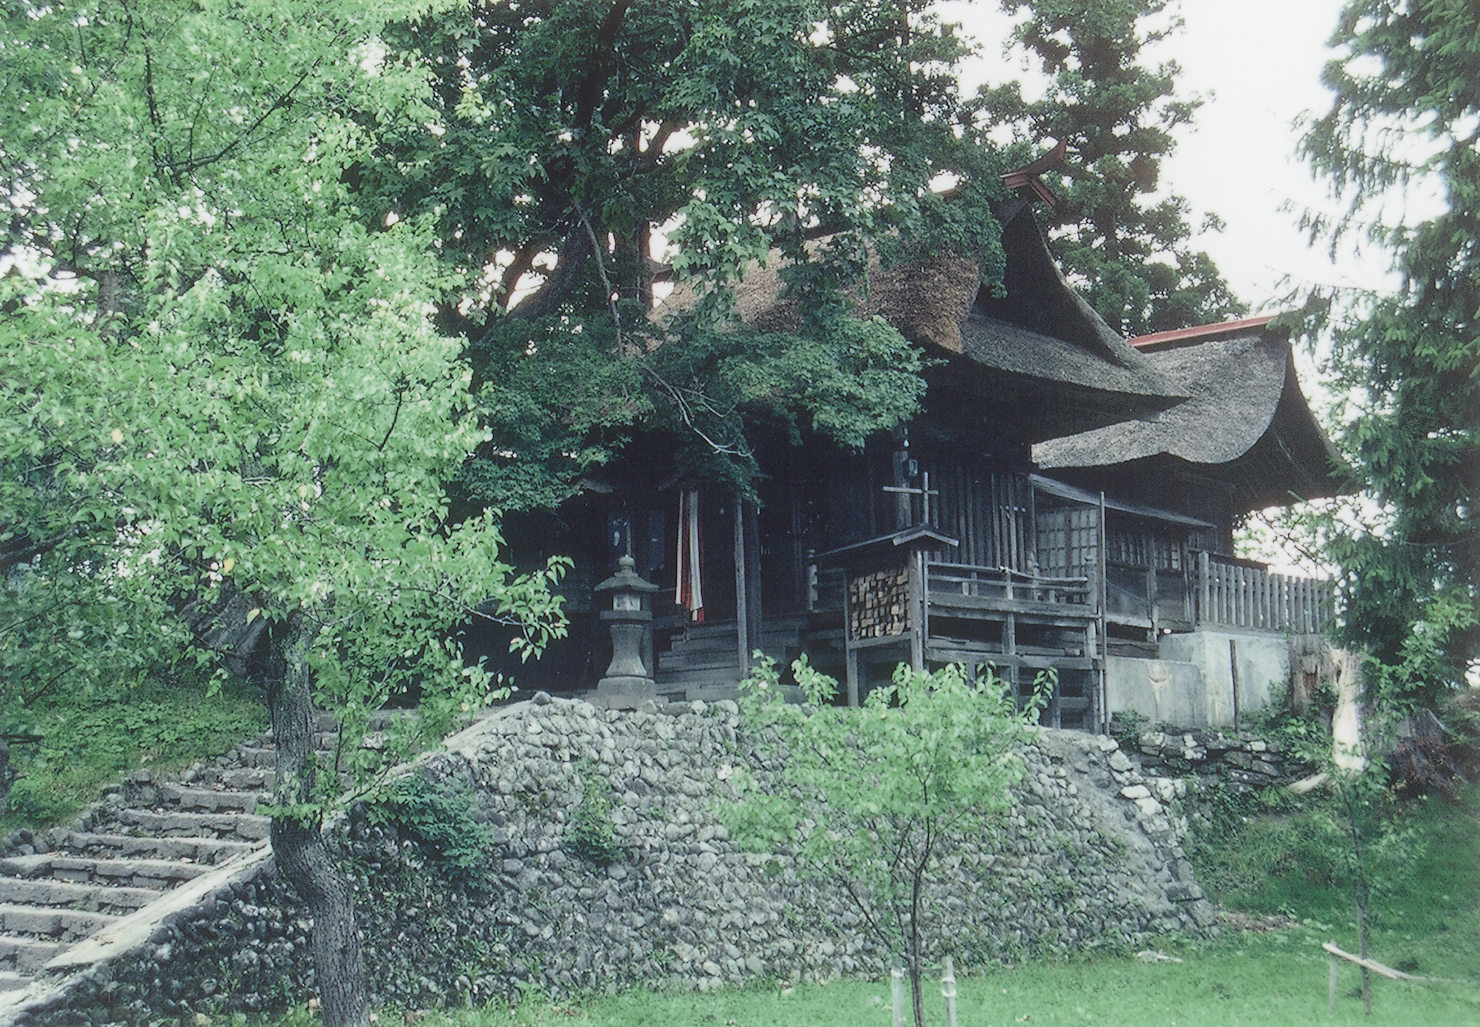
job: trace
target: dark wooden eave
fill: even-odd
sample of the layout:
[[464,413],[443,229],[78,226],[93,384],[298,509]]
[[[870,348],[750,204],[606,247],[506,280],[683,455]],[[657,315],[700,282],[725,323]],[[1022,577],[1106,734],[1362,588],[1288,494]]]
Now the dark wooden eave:
[[939,532],[927,525],[916,525],[892,533],[834,549],[818,554],[817,561],[821,566],[852,566],[879,561],[907,548],[920,548],[931,549],[960,546],[958,540]]

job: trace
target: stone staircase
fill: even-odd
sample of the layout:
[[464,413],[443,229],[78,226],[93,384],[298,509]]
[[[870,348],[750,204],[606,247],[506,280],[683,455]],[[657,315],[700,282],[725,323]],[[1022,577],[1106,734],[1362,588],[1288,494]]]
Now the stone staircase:
[[[689,626],[683,633],[674,635],[666,648],[658,654],[655,678],[659,697],[671,701],[737,699],[741,674],[738,668],[737,627],[733,620],[720,622]],[[761,649],[783,666],[802,650],[806,628],[804,618],[787,618],[763,623]]]
[[94,959],[78,951],[89,938],[106,945],[128,933],[127,925],[149,922],[148,911],[182,886],[216,870],[263,854],[268,845],[269,819],[255,811],[272,792],[274,755],[269,736],[243,743],[210,765],[198,764],[176,778],[165,781],[146,769],[132,773],[71,827],[42,833],[16,832],[0,853],[0,1021],[9,999],[18,1001],[61,969]]

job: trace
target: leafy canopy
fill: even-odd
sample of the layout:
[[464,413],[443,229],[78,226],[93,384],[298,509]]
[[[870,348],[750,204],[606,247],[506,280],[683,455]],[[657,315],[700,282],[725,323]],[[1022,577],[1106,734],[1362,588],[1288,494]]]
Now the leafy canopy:
[[[440,10],[407,20],[385,34],[393,53],[423,62],[432,76],[431,115],[388,141],[387,159],[366,160],[350,170],[359,190],[389,218],[426,219],[433,225],[447,280],[438,304],[438,321],[469,340],[479,411],[493,435],[465,476],[469,498],[507,508],[553,506],[640,431],[696,481],[750,482],[756,431],[815,432],[847,447],[910,416],[921,398],[920,357],[893,328],[852,318],[839,291],[855,285],[870,259],[893,261],[921,248],[947,248],[977,259],[989,280],[1000,273],[1001,253],[988,203],[999,189],[1000,162],[965,116],[952,71],[966,47],[920,0],[647,3],[543,0]],[[800,323],[783,331],[748,331],[734,321],[729,287],[760,262],[788,265],[784,275],[799,299]],[[651,305],[676,282],[691,301],[658,310]],[[950,198],[931,190],[948,173],[957,181]]]
[[478,668],[464,668],[449,628],[475,610],[526,625],[520,643],[532,649],[560,629],[559,604],[549,593],[553,569],[521,578],[499,559],[497,526],[486,517],[451,523],[445,485],[485,436],[470,406],[461,341],[433,330],[430,305],[443,287],[432,218],[412,216],[389,228],[369,217],[348,181],[350,168],[377,155],[384,132],[431,116],[426,78],[386,55],[380,37],[387,19],[427,13],[428,5],[196,4],[9,7],[0,32],[0,61],[13,102],[0,113],[0,163],[12,209],[0,335],[0,531],[7,581],[0,593],[0,653],[6,686],[24,699],[58,675],[76,687],[121,664],[145,664],[177,652],[191,633],[242,660],[264,628],[300,624],[321,699],[354,722],[413,684],[459,708],[489,683]]
[[[1033,140],[1055,139],[1067,143],[1069,154],[1050,247],[1067,275],[1112,328],[1132,336],[1214,322],[1246,312],[1206,253],[1192,249],[1188,201],[1160,189],[1160,161],[1174,151],[1176,130],[1191,123],[1201,100],[1177,98],[1174,85],[1180,70],[1174,61],[1145,65],[1141,51],[1174,33],[1180,25],[1164,0],[1001,0],[1004,11],[1024,14],[1014,33],[1014,42],[1032,56],[1049,82],[1041,99],[1028,100],[1017,82],[983,90],[980,100],[989,119]],[[1219,227],[1218,219],[1209,217],[1202,230]]]
[[[1473,71],[1480,60],[1480,10],[1463,0],[1354,0],[1345,7],[1331,41],[1338,54],[1326,67],[1325,82],[1337,94],[1329,112],[1309,125],[1300,149],[1344,206],[1338,217],[1307,217],[1307,227],[1334,247],[1356,241],[1388,251],[1401,283],[1396,293],[1319,293],[1311,298],[1332,339],[1329,369],[1348,398],[1339,413],[1341,444],[1382,511],[1375,519],[1368,508],[1327,529],[1328,551],[1343,570],[1349,634],[1386,665],[1403,669],[1410,698],[1429,697],[1480,668],[1480,545],[1475,506],[1480,477],[1480,235],[1480,85]],[[1432,216],[1393,215],[1395,195],[1422,193],[1440,202]],[[1407,641],[1423,635],[1430,658],[1416,667]]]

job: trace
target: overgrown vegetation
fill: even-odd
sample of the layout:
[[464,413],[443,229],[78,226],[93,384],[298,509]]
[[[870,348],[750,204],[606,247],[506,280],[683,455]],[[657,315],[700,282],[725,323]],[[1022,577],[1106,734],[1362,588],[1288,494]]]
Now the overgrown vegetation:
[[491,827],[477,819],[472,791],[452,779],[434,782],[416,773],[394,782],[384,798],[365,807],[365,814],[371,823],[396,829],[401,836],[414,840],[425,853],[438,861],[441,872],[458,884],[469,884],[479,879],[479,871],[485,868],[494,850],[494,833]]
[[242,739],[267,729],[266,709],[255,690],[231,678],[214,695],[187,671],[176,677],[151,676],[120,680],[85,693],[64,691],[40,699],[26,710],[25,731],[42,737],[39,743],[13,746],[12,767],[22,774],[9,794],[9,807],[0,820],[0,833],[20,828],[40,829],[67,821],[100,796],[102,788],[129,771],[144,768],[168,772],[225,752]]
[[595,765],[588,761],[581,766],[583,799],[574,812],[565,834],[565,847],[574,855],[598,867],[607,866],[622,859],[625,849],[616,837],[611,817],[613,805],[611,785],[607,779],[599,774]]
[[[1289,913],[1296,910],[1352,929],[1346,933],[1361,956],[1392,962],[1373,949],[1375,927],[1395,921],[1406,927],[1435,904],[1429,890],[1437,883],[1452,884],[1473,909],[1477,899],[1475,868],[1480,862],[1475,836],[1476,793],[1455,770],[1457,763],[1423,764],[1431,773],[1415,779],[1413,771],[1424,744],[1414,730],[1429,713],[1415,709],[1415,697],[1424,691],[1414,682],[1432,662],[1421,655],[1433,642],[1418,631],[1401,646],[1401,661],[1395,665],[1369,662],[1363,707],[1363,750],[1335,752],[1322,713],[1279,715],[1262,725],[1285,745],[1324,769],[1322,787],[1301,797],[1286,789],[1214,792],[1205,810],[1208,821],[1193,849],[1205,889],[1231,903]],[[1370,1011],[1372,1000],[1370,972],[1362,968],[1362,1002]],[[1453,824],[1463,823],[1467,832],[1456,836]],[[1446,903],[1452,891],[1441,892]]]

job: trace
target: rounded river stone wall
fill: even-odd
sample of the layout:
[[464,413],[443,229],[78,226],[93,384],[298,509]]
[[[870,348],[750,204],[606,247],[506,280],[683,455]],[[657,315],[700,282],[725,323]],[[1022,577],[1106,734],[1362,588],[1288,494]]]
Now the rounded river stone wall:
[[[757,758],[734,702],[695,703],[621,712],[543,695],[496,711],[418,762],[419,794],[441,797],[420,813],[378,818],[361,808],[339,825],[335,838],[353,883],[375,1001],[406,1008],[483,1003],[534,987],[556,996],[642,985],[705,990],[757,980],[826,980],[842,975],[888,976],[889,955],[839,886],[799,876],[787,855],[747,853],[732,844],[717,812],[735,795],[727,780],[739,762]],[[1184,856],[1183,782],[1142,775],[1112,739],[1045,729],[1025,752],[1027,773],[998,832],[963,842],[944,854],[928,957],[952,954],[958,968],[1093,947],[1138,946],[1156,933],[1215,933],[1215,918]],[[15,1024],[149,1023],[164,1017],[192,1022],[196,1013],[278,1010],[313,993],[308,917],[267,861],[262,870],[156,926],[148,942],[85,971],[47,1002],[22,1013]],[[469,841],[483,848],[467,860]]]

